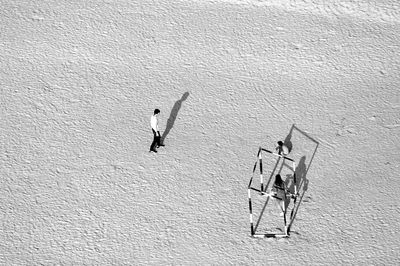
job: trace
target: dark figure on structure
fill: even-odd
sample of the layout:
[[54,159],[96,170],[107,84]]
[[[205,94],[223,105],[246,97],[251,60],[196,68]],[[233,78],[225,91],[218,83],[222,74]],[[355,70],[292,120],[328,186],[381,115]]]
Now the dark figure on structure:
[[280,155],[285,156],[289,154],[289,150],[287,146],[284,145],[282,141],[278,141],[277,143],[278,145],[275,149],[278,153]]
[[275,178],[275,181],[273,186],[271,190],[272,197],[275,199],[277,206],[281,211],[280,216],[283,216],[285,211],[286,192],[287,190],[286,186],[281,177],[278,173]]

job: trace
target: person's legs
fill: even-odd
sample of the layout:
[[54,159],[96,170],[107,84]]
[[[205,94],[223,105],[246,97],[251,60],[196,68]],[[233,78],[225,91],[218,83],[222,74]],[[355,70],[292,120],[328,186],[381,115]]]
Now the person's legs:
[[275,199],[275,204],[276,202],[277,207],[281,212],[280,211],[280,216],[283,216],[285,211],[285,203],[284,201],[279,199]]
[[161,145],[161,141],[160,132],[158,131],[156,135],[157,148],[158,147]]
[[158,138],[157,133],[153,130],[155,129],[152,129],[153,133],[153,141],[150,147],[150,151],[156,151],[156,148],[155,150],[158,140],[157,140]]
[[157,147],[164,146],[165,146],[161,141],[161,136],[159,130],[156,135],[157,141]]
[[279,145],[278,150],[278,155],[282,155],[282,150],[283,150],[281,145],[280,147]]

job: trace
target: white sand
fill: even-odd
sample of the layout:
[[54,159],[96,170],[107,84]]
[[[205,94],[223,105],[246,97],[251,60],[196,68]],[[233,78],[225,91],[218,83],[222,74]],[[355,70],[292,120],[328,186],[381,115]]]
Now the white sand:
[[[1,211],[0,240],[0,265],[47,265],[200,264],[303,265],[316,264],[395,265],[400,263],[399,221],[400,101],[400,10],[398,1],[331,1],[330,5],[303,1],[240,1],[117,1],[103,1],[22,1],[2,1],[0,12],[0,68],[1,100],[0,203]],[[277,140],[285,140],[293,124],[303,132],[293,131],[291,156],[309,170],[303,180],[308,181],[289,239],[255,239],[250,237],[247,189],[258,147],[273,149]],[[174,105],[186,91],[190,95],[181,105],[174,124],[158,154],[148,153],[151,140],[150,117],[154,108],[161,108],[160,125],[163,132]],[[265,215],[259,226],[261,231],[280,220],[275,209]],[[266,159],[266,165],[273,165],[274,160]]]

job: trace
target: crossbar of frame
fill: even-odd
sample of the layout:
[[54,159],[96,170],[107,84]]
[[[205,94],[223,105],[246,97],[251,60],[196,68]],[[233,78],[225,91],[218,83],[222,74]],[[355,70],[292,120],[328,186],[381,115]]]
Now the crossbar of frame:
[[266,149],[262,148],[261,149],[261,150],[272,154],[277,156],[288,160],[294,162],[294,160],[290,158],[283,155],[278,154]]
[[289,234],[285,233],[267,233],[263,234],[254,234],[253,237],[260,238],[285,238],[289,237]]

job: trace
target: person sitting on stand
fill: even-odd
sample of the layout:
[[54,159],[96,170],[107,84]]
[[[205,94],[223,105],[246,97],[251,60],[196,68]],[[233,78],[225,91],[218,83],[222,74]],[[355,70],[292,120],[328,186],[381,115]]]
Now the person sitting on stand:
[[288,155],[289,154],[289,150],[287,146],[283,144],[282,140],[277,142],[278,146],[274,149],[278,152],[279,155],[284,156]]

